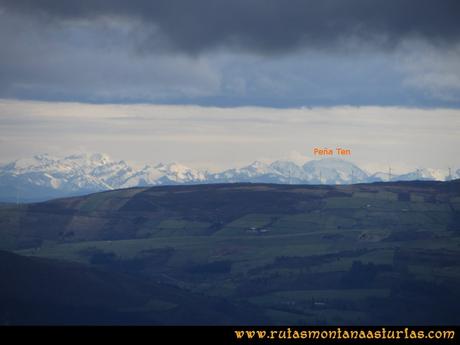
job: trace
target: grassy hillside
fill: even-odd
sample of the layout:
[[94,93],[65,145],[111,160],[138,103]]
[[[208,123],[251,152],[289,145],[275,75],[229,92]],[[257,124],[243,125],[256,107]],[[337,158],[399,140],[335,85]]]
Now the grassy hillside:
[[[195,306],[199,298],[218,299],[237,309],[233,314],[220,307],[220,317],[213,320],[188,317],[180,319],[166,307],[180,302],[160,299],[152,304],[166,309],[159,319],[142,318],[130,321],[136,323],[162,320],[166,322],[239,323],[256,322],[286,324],[369,324],[376,323],[399,324],[459,324],[460,242],[460,181],[445,182],[406,182],[367,184],[347,186],[317,186],[241,184],[139,188],[113,191],[28,205],[1,205],[0,210],[0,248],[28,256],[67,261],[91,271],[167,286],[191,294],[183,299]],[[247,305],[258,312],[246,313],[246,320],[237,312],[240,305]],[[138,283],[128,291],[138,291]],[[151,305],[144,299],[140,305]],[[41,280],[38,275],[30,280]],[[76,276],[75,281],[85,280]]]
[[20,324],[27,325],[66,324],[97,325],[155,324],[159,325],[178,324],[226,324],[244,321],[250,323],[260,321],[263,314],[258,308],[249,305],[239,306],[223,299],[197,295],[170,285],[160,284],[151,280],[141,279],[124,274],[104,271],[100,269],[66,261],[26,257],[7,252],[0,251],[0,274],[2,281],[0,288],[0,324]]

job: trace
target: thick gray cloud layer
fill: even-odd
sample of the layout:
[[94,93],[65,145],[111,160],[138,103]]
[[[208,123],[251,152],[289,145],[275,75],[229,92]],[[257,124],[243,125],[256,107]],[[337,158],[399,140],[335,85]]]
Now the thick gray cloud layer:
[[460,2],[456,0],[389,0],[383,1],[361,0],[218,0],[69,0],[1,0],[0,5],[7,10],[41,17],[47,20],[60,21],[82,19],[89,20],[106,16],[139,20],[143,22],[146,29],[159,30],[164,41],[160,41],[156,38],[143,42],[146,49],[157,48],[161,42],[167,47],[190,53],[196,53],[217,47],[228,46],[261,53],[284,53],[290,50],[303,47],[329,48],[339,46],[345,41],[353,38],[369,42],[377,42],[380,47],[393,47],[403,39],[416,37],[436,43],[456,42],[460,36],[460,22],[458,18],[460,11]]
[[286,107],[347,104],[358,105],[392,105],[460,107],[460,25],[456,15],[460,12],[459,0],[277,0],[149,0],[28,0],[0,0],[0,98],[85,101],[94,102],[144,102],[213,105],[223,106],[256,105]]

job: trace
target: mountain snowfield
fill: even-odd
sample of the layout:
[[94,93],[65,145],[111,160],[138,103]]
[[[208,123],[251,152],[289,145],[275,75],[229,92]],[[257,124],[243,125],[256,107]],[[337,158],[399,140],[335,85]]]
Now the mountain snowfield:
[[[388,181],[389,173],[379,172],[371,174],[348,161],[331,158],[310,161],[301,166],[289,161],[276,161],[269,164],[257,161],[245,167],[231,169],[217,173],[211,173],[190,168],[179,163],[159,164],[153,166],[147,165],[140,169],[136,169],[124,161],[114,161],[106,154],[94,153],[96,154],[78,154],[60,158],[44,154],[25,159],[20,159],[4,165],[0,165],[0,201],[36,201],[59,197],[78,195],[106,190],[141,186],[210,183],[258,182],[263,183],[308,184],[341,184]],[[401,175],[392,176],[391,181],[405,180],[443,180],[460,177],[460,169],[449,176],[447,171],[424,168]]]

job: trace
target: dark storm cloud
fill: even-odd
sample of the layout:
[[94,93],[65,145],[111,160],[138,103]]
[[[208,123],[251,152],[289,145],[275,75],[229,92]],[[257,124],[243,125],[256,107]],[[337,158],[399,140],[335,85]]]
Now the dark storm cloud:
[[337,47],[350,38],[379,45],[384,48],[393,47],[406,38],[416,38],[425,40],[435,44],[457,42],[460,36],[460,0],[384,0],[380,1],[364,0],[320,0],[316,1],[300,0],[127,0],[0,0],[0,5],[7,11],[16,12],[59,22],[71,19],[85,19],[92,20],[102,16],[133,19],[143,22],[146,31],[150,27],[160,30],[163,40],[154,39],[144,42],[146,49],[155,49],[159,42],[167,42],[167,47],[193,54],[219,47],[237,48],[261,53],[284,52],[304,47],[325,49]]

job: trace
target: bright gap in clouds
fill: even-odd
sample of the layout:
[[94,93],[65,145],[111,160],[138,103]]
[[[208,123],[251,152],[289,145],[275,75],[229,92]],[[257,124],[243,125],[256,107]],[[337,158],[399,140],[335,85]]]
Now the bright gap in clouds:
[[443,169],[459,167],[458,152],[460,145],[460,111],[455,109],[430,109],[391,107],[353,107],[349,106],[283,109],[252,107],[225,108],[192,106],[169,106],[142,104],[123,105],[113,104],[98,105],[90,104],[2,100],[0,104],[0,161],[8,161],[41,153],[48,153],[61,156],[78,152],[105,152],[114,158],[141,163],[153,163],[177,161],[195,168],[208,169],[213,171],[242,166],[256,160],[289,159],[301,163],[307,159],[313,159],[313,147],[346,148],[351,149],[352,157],[345,158],[370,171],[387,171],[389,164],[397,171],[402,172],[421,167],[429,167]]

